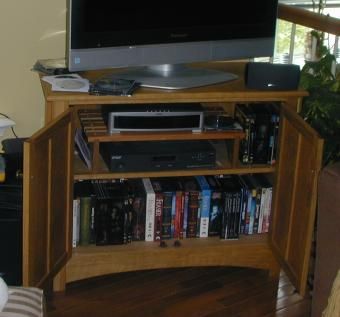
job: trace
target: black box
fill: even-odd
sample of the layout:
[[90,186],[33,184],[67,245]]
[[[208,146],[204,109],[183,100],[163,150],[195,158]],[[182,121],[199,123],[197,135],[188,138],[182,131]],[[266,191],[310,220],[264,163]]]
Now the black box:
[[216,153],[215,148],[211,145],[209,141],[199,140],[201,141],[163,141],[127,142],[111,143],[107,142],[100,145],[100,151],[110,171],[115,172],[150,171],[199,168],[210,168],[215,166],[216,162]]

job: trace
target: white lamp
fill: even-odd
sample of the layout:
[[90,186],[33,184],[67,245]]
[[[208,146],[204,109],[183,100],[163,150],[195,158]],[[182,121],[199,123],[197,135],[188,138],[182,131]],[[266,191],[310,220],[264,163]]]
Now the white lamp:
[[15,122],[13,120],[6,118],[0,118],[0,136],[3,136],[6,129],[11,127],[15,125]]

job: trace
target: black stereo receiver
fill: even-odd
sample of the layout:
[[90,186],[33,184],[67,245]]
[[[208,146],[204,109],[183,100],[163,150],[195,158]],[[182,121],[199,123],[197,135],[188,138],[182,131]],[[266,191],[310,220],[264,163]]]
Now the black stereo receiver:
[[199,141],[155,141],[135,142],[101,143],[100,148],[101,154],[110,171],[115,172],[150,171],[181,169],[204,168],[214,167],[216,163],[216,151],[209,141],[201,140]]

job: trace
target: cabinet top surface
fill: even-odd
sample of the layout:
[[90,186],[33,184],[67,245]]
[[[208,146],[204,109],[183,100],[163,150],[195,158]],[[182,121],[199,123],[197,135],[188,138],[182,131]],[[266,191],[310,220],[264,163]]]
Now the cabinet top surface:
[[[59,101],[67,102],[70,104],[87,104],[132,103],[155,102],[193,102],[197,101],[202,102],[211,102],[225,100],[225,101],[258,100],[270,100],[274,101],[289,98],[299,98],[308,94],[303,90],[281,91],[264,91],[247,89],[244,82],[245,62],[214,62],[210,63],[195,64],[193,67],[208,67],[212,69],[216,69],[228,71],[238,75],[238,79],[229,82],[196,88],[176,90],[172,90],[145,88],[139,88],[131,97],[121,96],[94,96],[87,93],[61,92],[52,92],[49,84],[43,81],[41,83],[46,101],[54,102]],[[101,70],[97,71],[79,72],[80,75],[90,80],[90,82],[95,80],[106,74],[114,72],[114,70]]]

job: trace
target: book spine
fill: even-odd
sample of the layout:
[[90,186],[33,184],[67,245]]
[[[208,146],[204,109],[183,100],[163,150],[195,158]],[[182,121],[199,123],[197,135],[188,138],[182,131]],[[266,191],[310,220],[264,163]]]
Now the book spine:
[[161,235],[162,239],[170,239],[171,237],[171,228],[172,208],[173,196],[174,196],[173,192],[165,192],[163,197],[163,205],[162,224],[162,233]]
[[269,227],[271,215],[272,197],[272,191],[273,191],[272,187],[268,187],[270,188],[267,188],[265,202],[264,213],[263,228],[262,232],[266,232],[265,233],[269,232]]
[[81,199],[77,198],[73,200],[73,222],[72,241],[72,245],[73,247],[77,247],[79,244],[80,234],[79,229],[80,231],[80,200]]
[[241,177],[240,176],[240,180],[242,188],[242,197],[240,209],[240,226],[239,233],[241,234],[245,234],[246,224],[246,214],[247,208],[248,194],[248,190],[246,186],[243,182]]
[[209,225],[210,203],[211,205],[211,190],[209,189],[209,185],[204,176],[197,176],[196,179],[199,184],[201,188],[201,201],[200,205],[201,215],[200,219],[199,236],[200,238],[208,237]]
[[135,198],[134,196],[133,205],[133,234],[132,239],[136,241],[141,241],[145,240],[145,230],[146,220],[145,215],[146,211],[145,204],[145,198],[143,194],[139,193],[138,194]]
[[256,209],[256,196],[257,192],[256,189],[251,189],[251,200],[249,212],[249,225],[248,234],[253,234],[254,232],[254,225]]
[[238,239],[239,238],[240,230],[240,220],[241,216],[242,198],[242,192],[241,190],[236,193],[236,197],[234,215],[234,239]]
[[171,238],[174,238],[175,236],[175,227],[176,211],[176,207],[177,193],[174,193],[172,200],[171,217]]
[[82,245],[88,245],[90,242],[90,227],[91,209],[92,201],[91,197],[85,196],[87,197],[80,197],[80,239],[79,244]]
[[241,109],[240,105],[237,105],[235,109],[235,116],[243,128],[243,129],[245,133],[245,138],[241,140],[240,147],[239,158],[242,163],[248,163],[249,161],[249,157],[250,137],[250,121],[249,119]]
[[182,239],[183,237],[183,210],[184,196],[182,191],[176,191],[176,206],[175,211],[174,230],[174,239]]
[[253,229],[253,233],[258,233],[260,217],[261,201],[262,189],[259,187],[258,187],[254,190],[256,190],[255,203],[255,212]]
[[267,194],[267,188],[262,187],[261,190],[261,196],[260,211],[258,227],[258,233],[262,233],[263,231],[264,225],[263,227],[264,220],[265,206],[265,202]]
[[199,192],[195,191],[191,191],[190,193],[189,191],[189,197],[188,216],[188,220],[187,237],[189,238],[193,238],[197,236],[197,223],[198,219],[199,201]]
[[96,239],[95,226],[95,204],[96,198],[95,196],[91,196],[91,207],[90,224],[90,244],[94,244]]
[[208,235],[211,236],[219,236],[221,231],[221,221],[223,205],[222,204],[222,192],[220,191],[212,191],[211,196],[211,203],[209,217],[209,228]]
[[162,230],[162,223],[163,203],[163,195],[160,193],[156,193],[155,196],[155,217],[154,236],[154,241],[159,241],[163,238],[161,236]]
[[151,182],[149,178],[144,178],[143,181],[144,188],[146,193],[146,214],[145,235],[145,241],[154,241],[155,216],[155,193],[152,186]]
[[224,206],[222,214],[221,237],[223,239],[228,239],[229,237],[229,229],[230,217],[230,213],[232,206],[232,194],[229,192],[225,191],[223,192],[224,198]]
[[128,197],[124,202],[124,236],[123,241],[125,244],[130,243],[132,242],[133,228],[133,217],[134,213],[133,208],[133,197]]
[[189,192],[185,191],[187,192],[184,192],[184,199],[183,214],[184,218],[183,219],[183,237],[186,238],[187,236],[188,227],[188,223],[189,205]]

